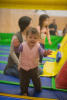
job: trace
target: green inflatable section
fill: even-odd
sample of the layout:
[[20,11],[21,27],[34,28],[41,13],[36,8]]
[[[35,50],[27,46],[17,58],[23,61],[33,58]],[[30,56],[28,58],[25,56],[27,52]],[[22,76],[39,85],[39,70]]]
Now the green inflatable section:
[[12,37],[14,33],[0,33],[0,45],[10,45]]
[[48,49],[57,50],[57,48],[58,44],[62,41],[63,37],[61,36],[55,36],[51,35],[50,38],[52,43],[51,46],[48,42],[48,40],[46,36],[45,43],[45,48]]
[[[52,35],[50,36],[52,43],[53,44],[49,45],[47,37],[46,36],[45,43],[45,48],[48,49],[56,50],[57,48],[58,43],[60,43],[62,41],[63,37],[61,36],[54,36]],[[10,45],[12,37],[14,34],[15,33],[0,33],[0,45]]]

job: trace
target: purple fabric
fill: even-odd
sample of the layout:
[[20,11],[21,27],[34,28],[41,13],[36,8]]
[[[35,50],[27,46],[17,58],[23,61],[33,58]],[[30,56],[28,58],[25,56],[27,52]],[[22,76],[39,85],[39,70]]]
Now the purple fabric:
[[14,47],[15,54],[16,53],[18,53],[18,48],[20,47]]
[[16,53],[20,53],[21,52],[23,47],[21,43],[19,47],[14,47],[15,54]]
[[23,45],[21,43],[18,50],[18,52],[22,52],[23,50]]
[[39,50],[39,54],[42,56],[44,56],[44,54],[45,50],[40,46],[38,50]]

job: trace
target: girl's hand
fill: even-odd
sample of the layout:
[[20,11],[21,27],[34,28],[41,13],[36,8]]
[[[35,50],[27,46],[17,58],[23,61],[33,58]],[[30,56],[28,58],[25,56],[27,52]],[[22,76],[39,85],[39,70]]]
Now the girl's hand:
[[47,55],[51,55],[52,51],[53,50],[47,50]]
[[44,56],[51,55],[52,51],[50,50],[45,50],[44,55]]

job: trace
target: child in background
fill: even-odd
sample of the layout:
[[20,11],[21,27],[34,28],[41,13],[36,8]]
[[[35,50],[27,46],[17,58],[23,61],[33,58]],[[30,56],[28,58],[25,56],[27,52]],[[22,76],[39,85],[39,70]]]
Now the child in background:
[[26,36],[26,42],[23,42],[19,47],[20,56],[19,57],[19,63],[18,67],[20,79],[20,83],[21,93],[24,95],[28,95],[28,89],[30,80],[31,78],[34,85],[35,90],[38,92],[42,91],[41,90],[41,86],[40,77],[38,71],[39,56],[39,55],[46,56],[52,53],[51,52],[50,50],[45,50],[42,48],[41,48],[39,43],[38,42],[39,37],[40,37],[38,32],[36,28],[31,28],[27,31]]
[[[45,14],[41,14],[43,15],[40,15],[39,20],[39,26],[37,27],[38,31],[40,34],[40,44],[44,50],[45,41],[46,35],[48,40],[48,41],[51,46],[52,43],[50,39],[50,35],[48,25],[48,20],[49,16]],[[40,64],[42,61],[42,57],[40,55]]]

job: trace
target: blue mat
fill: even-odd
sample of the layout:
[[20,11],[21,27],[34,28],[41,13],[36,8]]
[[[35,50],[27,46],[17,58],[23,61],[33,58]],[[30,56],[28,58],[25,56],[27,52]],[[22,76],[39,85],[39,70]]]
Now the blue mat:
[[[56,100],[57,96],[56,98],[54,91],[50,91],[49,89],[49,91],[44,89],[43,88],[41,93],[36,93],[34,92],[34,88],[30,88],[29,86],[29,96],[39,97],[48,98],[55,98]],[[0,92],[5,93],[13,94],[20,95],[20,86],[10,85],[4,84],[0,84]]]
[[[42,89],[41,93],[38,93],[34,92],[34,88],[30,88],[29,86],[29,90],[28,93],[29,91],[29,96],[39,97],[44,98],[49,98],[63,100],[67,100],[67,93],[66,93],[59,91],[54,91],[50,90]],[[20,86],[15,85],[17,86],[13,85],[1,84],[0,85],[0,92],[4,93],[13,94],[20,95]]]
[[7,61],[8,59],[8,57],[0,56],[0,61]]
[[9,51],[10,49],[11,48],[7,49],[9,48],[0,48],[0,51]]
[[0,52],[0,55],[9,55],[9,53],[4,52]]
[[0,70],[4,70],[5,66],[6,66],[6,64],[0,63]]
[[10,48],[10,46],[4,45],[0,45],[0,47],[4,48],[5,47]]
[[[19,82],[19,79],[14,77],[2,74],[0,74],[0,80],[8,81]],[[40,77],[42,85],[43,86],[47,87],[51,87],[51,80],[52,82],[51,78],[44,77]],[[32,84],[32,81],[29,82]]]

